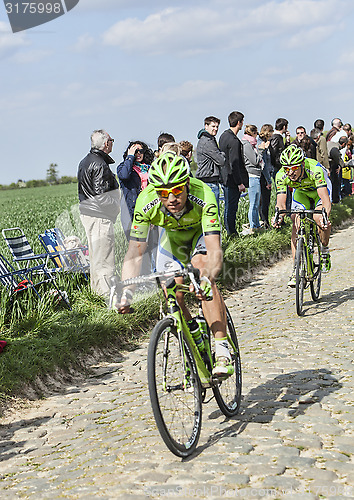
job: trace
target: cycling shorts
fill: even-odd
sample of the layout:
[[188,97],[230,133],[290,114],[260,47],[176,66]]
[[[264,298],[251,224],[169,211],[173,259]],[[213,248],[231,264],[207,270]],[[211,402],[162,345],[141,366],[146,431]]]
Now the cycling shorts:
[[156,270],[159,272],[183,269],[190,262],[194,255],[201,253],[202,254],[206,254],[206,249],[204,237],[201,227],[194,231],[166,231],[165,229],[161,229],[157,251],[156,262]]
[[[310,191],[306,191],[299,189],[295,189],[293,192],[292,203],[291,210],[297,210],[304,209],[309,210],[322,204],[321,198],[319,196],[317,190]],[[327,180],[327,189],[331,201],[332,199],[332,184],[327,175],[326,182]]]

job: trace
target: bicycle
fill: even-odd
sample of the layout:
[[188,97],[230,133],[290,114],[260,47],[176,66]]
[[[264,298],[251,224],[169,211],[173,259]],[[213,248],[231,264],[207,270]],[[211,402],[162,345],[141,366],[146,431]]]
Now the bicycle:
[[[142,284],[154,279],[161,288],[163,279],[166,292],[165,299],[167,307],[167,315],[160,319],[152,331],[149,344],[147,361],[148,383],[151,405],[158,430],[168,449],[178,457],[185,458],[193,453],[199,440],[202,423],[202,404],[210,401],[214,396],[220,409],[225,416],[230,417],[238,413],[240,405],[242,380],[240,352],[236,333],[230,313],[226,307],[227,327],[227,337],[235,374],[225,379],[213,377],[211,372],[215,362],[215,350],[214,341],[204,318],[200,302],[198,318],[204,319],[205,329],[203,337],[205,350],[201,353],[195,342],[176,299],[176,292],[190,293],[189,285],[176,283],[175,278],[179,276],[188,277],[193,285],[196,294],[200,291],[199,270],[189,266],[185,270],[167,273],[156,273],[119,282],[115,278],[111,290],[111,301],[118,288],[133,284]],[[206,402],[206,391],[211,387],[213,396]]]
[[328,219],[325,207],[320,210],[279,210],[276,206],[274,222],[278,222],[280,214],[296,215],[300,218],[299,227],[297,231],[297,237],[295,257],[296,297],[296,311],[299,316],[303,315],[303,298],[304,290],[310,286],[311,296],[314,301],[318,301],[320,296],[321,280],[322,275],[321,244],[317,225],[313,218],[313,214],[322,214],[323,224],[328,226]]

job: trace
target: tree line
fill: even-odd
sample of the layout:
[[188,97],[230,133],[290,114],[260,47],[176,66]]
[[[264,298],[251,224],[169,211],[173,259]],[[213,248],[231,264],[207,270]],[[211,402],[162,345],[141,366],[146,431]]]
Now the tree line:
[[51,163],[48,168],[46,172],[46,178],[44,179],[24,181],[20,179],[16,182],[14,182],[9,185],[4,185],[0,184],[0,190],[11,189],[28,188],[35,187],[39,187],[51,185],[77,183],[77,176],[59,176],[58,164],[54,163]]

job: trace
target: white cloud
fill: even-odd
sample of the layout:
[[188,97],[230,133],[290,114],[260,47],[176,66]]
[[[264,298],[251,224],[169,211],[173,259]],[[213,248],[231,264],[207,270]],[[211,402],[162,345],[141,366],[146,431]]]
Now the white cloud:
[[165,102],[176,102],[180,101],[182,103],[190,101],[205,101],[205,98],[217,92],[222,91],[225,87],[225,83],[218,80],[209,81],[197,80],[193,80],[191,81],[187,81],[178,86],[170,87],[164,91],[159,93],[157,100]]
[[73,47],[73,50],[77,52],[84,52],[91,48],[94,44],[96,39],[88,34],[84,34],[80,36],[79,37]]
[[353,8],[348,0],[269,0],[265,2],[247,5],[233,0],[222,0],[220,8],[211,2],[205,2],[202,7],[170,7],[149,15],[143,19],[131,17],[116,23],[103,34],[103,44],[118,46],[125,51],[152,54],[176,53],[182,57],[217,50],[251,46],[271,38],[284,35],[284,46],[290,37],[291,45],[296,44],[299,31],[310,41],[319,43],[326,33],[330,33],[334,25],[346,18],[346,9]]
[[[87,10],[96,10],[102,12],[102,9],[115,9],[113,10],[122,9],[137,9],[141,8],[146,9],[147,4],[146,0],[135,0],[133,4],[131,0],[100,0],[99,2],[96,0],[80,0],[77,8],[82,11]],[[169,0],[168,5],[174,5],[179,6],[185,4],[190,6],[190,0]],[[161,6],[166,6],[166,0],[153,0],[153,8],[158,8]],[[194,0],[194,3],[203,3],[203,0],[198,1]],[[149,9],[151,9],[151,5],[149,5]]]
[[20,48],[29,45],[25,38],[24,34],[13,34],[8,23],[2,22],[0,20],[0,58],[4,58],[12,55]]
[[16,62],[16,63],[25,64],[31,64],[39,62],[47,58],[53,54],[53,51],[49,50],[41,50],[40,49],[36,50],[20,51],[13,56],[12,60]]

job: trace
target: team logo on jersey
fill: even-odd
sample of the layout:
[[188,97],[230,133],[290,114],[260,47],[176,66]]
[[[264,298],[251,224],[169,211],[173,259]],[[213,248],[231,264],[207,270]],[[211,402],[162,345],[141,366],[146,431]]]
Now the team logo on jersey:
[[211,217],[216,216],[217,212],[217,206],[214,204],[212,204],[207,208],[206,212],[207,216]]
[[142,208],[142,211],[146,214],[149,210],[161,202],[160,201],[158,198],[156,198],[150,202]]
[[192,194],[189,194],[188,197],[190,200],[191,201],[199,206],[204,208],[206,206],[206,202],[203,200],[199,198]]

